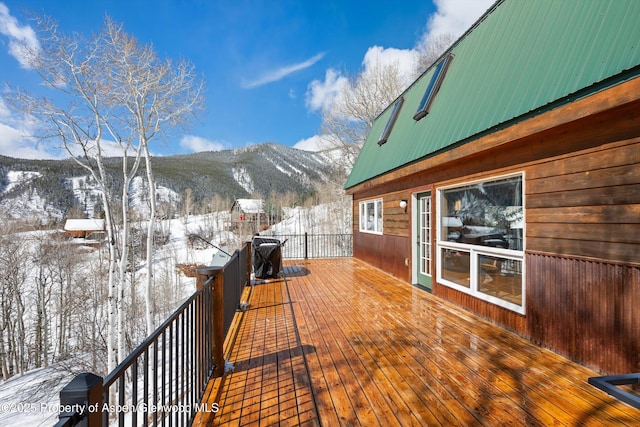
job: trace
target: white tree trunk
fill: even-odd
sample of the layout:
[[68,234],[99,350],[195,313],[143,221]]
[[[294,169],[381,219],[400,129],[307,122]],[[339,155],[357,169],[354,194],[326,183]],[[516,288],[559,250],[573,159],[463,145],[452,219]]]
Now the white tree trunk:
[[118,362],[121,362],[126,356],[125,343],[126,339],[124,327],[125,319],[124,301],[125,295],[125,288],[127,281],[127,268],[131,269],[131,275],[135,274],[135,265],[128,266],[129,258],[130,230],[129,211],[129,190],[132,178],[127,172],[127,165],[126,156],[123,156],[123,181],[121,206],[122,212],[122,230],[121,234],[122,238],[121,251],[119,262],[119,273],[118,278],[119,284],[117,294],[118,309],[117,318],[117,346]]
[[152,297],[154,278],[154,256],[155,254],[154,241],[156,214],[156,188],[154,176],[153,177],[150,155],[147,144],[145,142],[146,166],[150,207],[147,234],[147,249],[146,253],[147,271],[147,281],[145,291],[146,321],[147,325],[147,334],[151,334],[154,329],[153,302]]

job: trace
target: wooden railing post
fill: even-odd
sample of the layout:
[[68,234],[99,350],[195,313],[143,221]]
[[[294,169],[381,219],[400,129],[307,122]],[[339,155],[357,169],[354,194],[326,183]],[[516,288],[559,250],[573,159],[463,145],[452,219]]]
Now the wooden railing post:
[[224,333],[224,270],[220,269],[217,272],[214,282],[212,307],[213,309],[213,337],[214,341],[213,356],[215,367],[213,374],[213,378],[221,377],[225,371],[224,348],[224,342],[225,338]]
[[220,268],[202,267],[197,269],[197,275],[196,284],[197,288],[203,286],[209,279],[213,277],[212,290],[212,312],[208,314],[211,316],[213,340],[211,351],[215,368],[213,374],[214,377],[219,377],[223,375],[225,367],[224,351],[224,270]]
[[245,284],[250,284],[252,268],[252,241],[248,241],[244,243],[247,250],[247,266],[246,264],[247,272],[247,283]]

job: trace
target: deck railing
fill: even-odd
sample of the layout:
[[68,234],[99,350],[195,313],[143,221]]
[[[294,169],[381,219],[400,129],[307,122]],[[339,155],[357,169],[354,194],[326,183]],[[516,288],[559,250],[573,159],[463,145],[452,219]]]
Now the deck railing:
[[57,427],[83,424],[87,426],[128,425],[167,425],[180,426],[189,425],[197,411],[215,411],[217,408],[204,408],[200,402],[210,377],[222,375],[224,371],[223,342],[240,302],[244,286],[249,283],[250,270],[249,257],[250,245],[246,245],[240,250],[235,252],[223,268],[198,268],[198,289],[180,307],[105,378],[89,373],[79,374],[60,392],[60,412]]
[[265,234],[266,237],[274,237],[286,243],[282,247],[282,258],[287,259],[333,258],[340,257],[349,257],[353,256],[353,234]]
[[[243,290],[250,280],[251,264],[250,244],[245,244],[243,248],[235,252],[223,267],[206,267],[197,269],[198,279],[197,290],[161,325],[105,378],[89,373],[79,374],[60,392],[60,413],[57,427],[78,425],[93,426],[106,426],[113,423],[120,425],[189,425],[197,411],[216,411],[202,405],[201,400],[209,379],[223,374],[225,367],[223,343],[240,303]],[[282,258],[291,259],[350,257],[353,253],[353,242],[351,234],[315,234],[299,234],[269,235],[286,243],[282,245]]]

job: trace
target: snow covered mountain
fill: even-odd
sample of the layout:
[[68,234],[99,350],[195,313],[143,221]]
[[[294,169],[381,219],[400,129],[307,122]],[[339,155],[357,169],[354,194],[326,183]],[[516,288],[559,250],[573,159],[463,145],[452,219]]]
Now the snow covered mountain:
[[[341,187],[347,171],[335,160],[341,157],[332,151],[312,153],[273,143],[266,143],[239,149],[153,158],[153,164],[159,200],[180,209],[185,193],[190,192],[195,205],[215,196],[228,200],[248,197],[258,194],[265,198],[275,194],[290,193],[301,198],[311,195],[317,190],[319,184],[331,182]],[[0,212],[11,218],[44,223],[61,222],[74,206],[88,217],[98,216],[101,207],[100,189],[87,173],[69,160],[24,160],[0,156]],[[144,170],[140,170],[139,176],[133,181],[131,191],[131,206],[140,211],[146,210]],[[121,178],[119,158],[107,159],[108,170],[113,179],[113,189],[117,195]]]

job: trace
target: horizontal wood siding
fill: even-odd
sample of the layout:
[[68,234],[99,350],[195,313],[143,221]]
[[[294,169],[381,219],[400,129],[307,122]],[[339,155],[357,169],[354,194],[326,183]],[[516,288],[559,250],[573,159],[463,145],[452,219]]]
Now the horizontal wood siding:
[[624,373],[640,371],[640,311],[637,306],[640,299],[640,266],[628,265],[538,253],[527,253],[527,325],[533,340],[590,367],[594,367],[608,373]]
[[[383,197],[383,208],[384,212],[383,219],[383,229],[385,234],[408,237],[410,233],[409,227],[409,213],[410,193],[404,192],[394,192],[396,193],[386,194]],[[407,200],[407,207],[403,209],[399,206],[402,200]]]
[[[395,275],[404,268],[410,281],[410,267],[404,266],[404,259],[411,256],[411,215],[398,212],[399,202],[430,186],[435,188],[524,171],[526,315],[522,316],[439,284],[433,283],[433,293],[470,310],[564,355],[607,373],[640,371],[640,330],[638,268],[640,264],[640,100],[571,121],[568,117],[590,107],[582,100],[502,130],[379,177],[350,190],[356,200],[383,196],[385,209],[385,238],[377,239],[373,236],[354,238],[354,255],[389,272],[384,265],[391,264]],[[615,92],[597,95],[602,102],[615,102]],[[566,116],[561,125],[552,126],[559,113]]]
[[[354,199],[353,204],[354,217],[353,222],[354,244],[354,256],[363,260],[393,275],[406,281],[410,281],[410,268],[405,262],[411,258],[409,239],[410,234],[409,213],[410,193],[404,192],[396,192],[377,196],[383,198],[383,235],[359,232],[359,203],[368,199]],[[400,207],[401,200],[407,200],[408,204],[406,210]]]
[[531,167],[527,169],[526,192],[527,250],[591,257],[624,262],[637,262],[640,242],[640,138],[560,157]]

